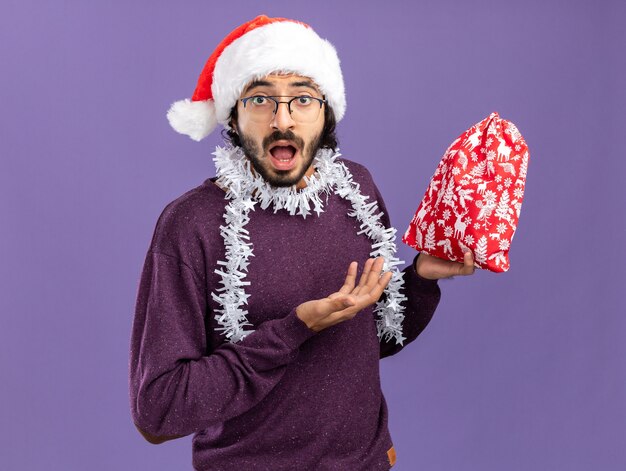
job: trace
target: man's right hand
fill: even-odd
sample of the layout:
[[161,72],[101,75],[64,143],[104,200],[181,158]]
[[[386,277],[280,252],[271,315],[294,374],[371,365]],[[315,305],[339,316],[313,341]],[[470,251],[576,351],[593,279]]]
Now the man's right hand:
[[344,284],[340,290],[323,299],[308,301],[296,307],[296,314],[311,330],[318,332],[326,328],[352,318],[360,311],[378,300],[391,279],[392,275],[391,271],[381,274],[384,263],[383,256],[376,259],[369,258],[366,262],[358,285],[355,286],[358,262],[351,262]]

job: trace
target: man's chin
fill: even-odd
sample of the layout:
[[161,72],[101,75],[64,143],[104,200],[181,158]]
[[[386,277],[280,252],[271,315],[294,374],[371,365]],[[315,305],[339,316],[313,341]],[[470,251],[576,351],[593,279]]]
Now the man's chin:
[[259,172],[264,179],[270,186],[277,187],[290,187],[300,182],[306,171],[302,171],[301,167],[297,166],[290,170],[278,170],[274,168],[263,168],[263,172]]

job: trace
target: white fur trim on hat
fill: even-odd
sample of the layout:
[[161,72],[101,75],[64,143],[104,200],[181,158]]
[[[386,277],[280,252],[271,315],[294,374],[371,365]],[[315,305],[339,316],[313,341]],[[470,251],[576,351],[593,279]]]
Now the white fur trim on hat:
[[273,72],[290,72],[309,77],[319,86],[320,90],[326,97],[334,112],[336,121],[340,121],[344,115],[346,107],[344,84],[338,56],[333,45],[325,39],[320,38],[313,29],[291,21],[283,21],[262,26],[246,33],[226,47],[216,62],[211,90],[215,104],[217,122],[226,125],[230,115],[230,110],[236,103],[246,84],[255,79],[259,79]]
[[195,141],[199,141],[211,133],[216,126],[217,122],[216,117],[214,100],[194,101],[189,99],[185,99],[173,103],[167,113],[167,117],[170,124],[177,132],[184,134],[190,137]]

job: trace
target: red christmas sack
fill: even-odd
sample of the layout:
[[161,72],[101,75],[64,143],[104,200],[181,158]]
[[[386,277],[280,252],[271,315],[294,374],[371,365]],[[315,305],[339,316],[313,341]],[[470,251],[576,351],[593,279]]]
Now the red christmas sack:
[[475,266],[495,272],[506,272],[510,266],[508,254],[518,222],[523,199],[529,156],[527,144],[514,124],[500,118],[496,111],[470,128],[459,136],[446,151],[435,172],[424,196],[402,239],[405,244],[433,256],[462,263],[464,250],[470,249],[474,256]]

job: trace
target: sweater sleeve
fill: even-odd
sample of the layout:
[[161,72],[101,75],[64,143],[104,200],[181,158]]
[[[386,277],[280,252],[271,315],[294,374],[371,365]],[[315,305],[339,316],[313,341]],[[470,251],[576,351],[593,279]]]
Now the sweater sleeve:
[[407,298],[404,314],[405,316],[402,326],[405,339],[403,345],[397,344],[395,339],[380,341],[380,359],[396,354],[408,344],[415,340],[420,333],[424,330],[432,318],[440,300],[441,292],[436,280],[430,280],[422,277],[415,271],[415,264],[420,254],[417,254],[412,263],[403,270],[403,293]]
[[[402,270],[404,283],[401,293],[407,297],[407,301],[403,302],[405,318],[402,323],[403,336],[406,338],[401,346],[395,339],[385,340],[380,340],[380,359],[396,354],[415,339],[425,328],[432,318],[440,300],[441,292],[437,280],[432,280],[421,277],[415,270],[415,264],[419,256],[419,252],[411,264]],[[383,214],[380,220],[383,225],[387,228],[391,227],[390,217],[381,194],[372,179],[372,184],[379,209]]]
[[132,420],[140,430],[154,436],[185,436],[244,413],[260,402],[281,379],[288,365],[296,359],[301,344],[315,334],[296,314],[294,308],[284,317],[264,322],[242,340],[236,343],[226,342],[208,353],[205,323],[207,309],[206,290],[198,280],[193,269],[174,256],[149,250],[146,257],[138,289],[131,339],[129,378]]

